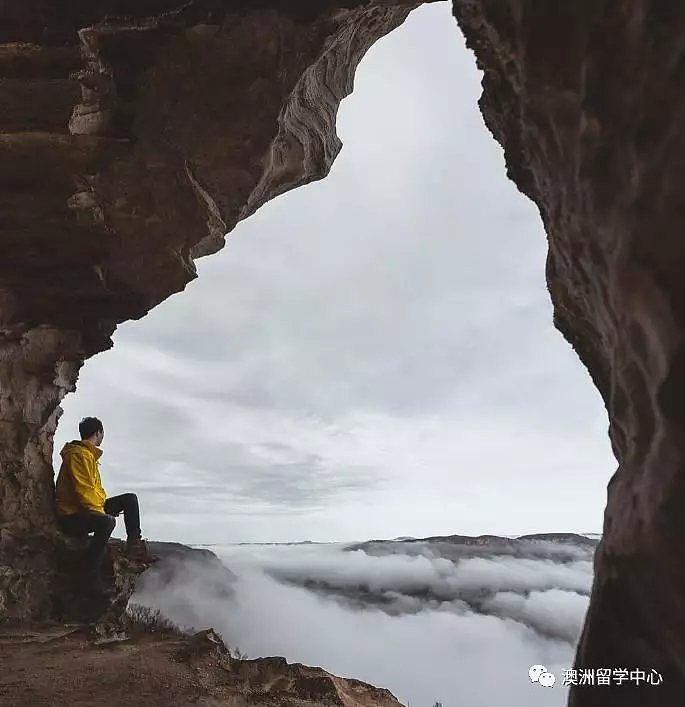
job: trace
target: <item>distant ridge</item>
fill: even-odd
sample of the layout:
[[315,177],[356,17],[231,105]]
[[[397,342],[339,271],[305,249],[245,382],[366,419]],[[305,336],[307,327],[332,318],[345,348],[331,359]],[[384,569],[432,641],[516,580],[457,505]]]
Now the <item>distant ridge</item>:
[[346,549],[363,549],[371,545],[399,543],[403,544],[422,543],[444,543],[452,545],[475,546],[515,547],[527,542],[549,542],[589,547],[597,546],[600,536],[591,537],[587,535],[569,532],[551,532],[547,533],[530,534],[517,536],[502,536],[487,534],[476,536],[461,535],[431,536],[421,538],[401,537],[392,540],[382,539],[376,539],[354,544],[348,545]]
[[413,536],[400,536],[393,538],[379,538],[351,543],[337,540],[325,541],[313,541],[309,540],[282,542],[277,541],[261,542],[196,543],[191,547],[200,548],[209,548],[222,545],[241,546],[287,546],[345,544],[349,546],[370,543],[387,543],[444,542],[467,545],[485,545],[496,544],[509,545],[514,544],[518,541],[545,541],[577,544],[582,545],[596,545],[601,538],[601,533],[550,532],[519,535],[510,535],[502,536],[491,534],[472,536],[455,534],[443,536],[439,535],[417,538]]

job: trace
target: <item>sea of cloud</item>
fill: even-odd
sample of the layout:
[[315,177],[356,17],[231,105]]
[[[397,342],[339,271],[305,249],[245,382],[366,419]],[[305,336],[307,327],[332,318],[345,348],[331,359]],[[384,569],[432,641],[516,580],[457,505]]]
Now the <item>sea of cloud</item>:
[[[353,677],[390,689],[402,703],[416,707],[431,707],[438,700],[446,707],[525,707],[565,705],[567,689],[561,684],[563,671],[572,665],[575,643],[581,629],[592,578],[592,546],[538,542],[524,543],[511,550],[436,542],[382,543],[355,545],[332,543],[219,545],[210,547],[233,573],[232,592],[220,591],[230,575],[217,576],[218,569],[198,566],[171,584],[150,578],[142,583],[132,601],[155,607],[184,628],[215,627],[229,644],[250,656],[284,655],[289,661],[321,666],[332,673]],[[557,676],[557,684],[550,689],[530,682],[527,671],[532,664],[543,664]]]

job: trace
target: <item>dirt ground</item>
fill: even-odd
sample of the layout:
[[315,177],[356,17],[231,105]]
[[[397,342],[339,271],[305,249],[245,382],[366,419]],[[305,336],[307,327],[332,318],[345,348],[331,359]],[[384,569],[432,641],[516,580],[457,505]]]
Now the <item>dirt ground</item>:
[[340,705],[344,707],[395,707],[399,704],[389,692],[355,680],[334,677],[322,669],[289,663],[279,657],[239,660],[232,658],[213,632],[202,632],[193,637],[183,637],[169,633],[143,633],[121,641],[98,643],[88,626],[58,624],[47,626],[18,626],[0,625],[0,706],[99,707],[171,705],[182,707],[190,705],[244,707],[251,705],[279,705],[286,706]]

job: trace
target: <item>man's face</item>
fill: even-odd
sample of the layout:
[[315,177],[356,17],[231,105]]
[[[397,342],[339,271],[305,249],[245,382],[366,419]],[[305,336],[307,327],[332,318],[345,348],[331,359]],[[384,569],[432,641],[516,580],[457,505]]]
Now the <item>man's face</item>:
[[96,433],[96,446],[100,446],[101,445],[104,438],[104,429]]

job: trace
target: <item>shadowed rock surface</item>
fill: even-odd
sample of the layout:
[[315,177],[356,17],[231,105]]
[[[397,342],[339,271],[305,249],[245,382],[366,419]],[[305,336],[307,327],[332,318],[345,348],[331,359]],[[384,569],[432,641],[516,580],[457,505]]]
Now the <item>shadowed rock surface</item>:
[[123,541],[113,539],[109,541],[101,573],[102,583],[108,595],[104,597],[93,591],[88,576],[84,573],[87,542],[65,537],[58,545],[56,570],[51,599],[52,605],[51,617],[60,621],[83,622],[94,624],[101,635],[124,631],[126,622],[125,611],[136,588],[142,586],[154,586],[157,591],[162,591],[173,583],[186,581],[190,574],[212,584],[203,588],[223,600],[233,595],[232,586],[235,576],[211,551],[191,548],[178,543],[162,542],[150,542],[148,546],[152,555],[158,559],[152,563],[131,561],[126,555]]
[[480,105],[487,125],[505,149],[508,175],[539,207],[549,241],[547,279],[554,306],[554,320],[587,367],[606,404],[610,422],[609,435],[619,466],[609,484],[602,539],[597,550],[591,601],[577,655],[577,667],[657,668],[665,679],[659,688],[574,688],[569,702],[573,707],[614,704],[623,707],[680,704],[685,693],[685,563],[682,550],[685,539],[685,395],[685,303],[681,184],[685,168],[685,70],[684,44],[685,4],[659,1],[581,0],[566,3],[531,0],[458,0],[454,11],[485,75]]
[[[74,385],[85,358],[109,347],[116,324],[140,316],[195,277],[193,258],[220,249],[226,232],[275,194],[325,175],[340,147],[333,125],[339,100],[350,91],[357,61],[375,40],[402,22],[416,1],[297,0],[279,5],[263,0],[139,0],[75,0],[59,7],[44,0],[29,0],[0,8],[0,346],[0,616],[23,618],[51,616],[58,542],[53,520],[51,454],[60,400]],[[664,675],[664,685],[646,690],[573,689],[573,705],[680,705],[685,687],[685,515],[685,297],[681,183],[685,171],[684,4],[662,0],[454,0],[455,14],[485,73],[481,106],[486,123],[505,150],[509,176],[539,207],[549,239],[547,277],[557,325],[582,358],[607,405],[612,445],[620,466],[611,481],[590,609],[578,650],[578,666],[658,668]]]
[[279,8],[265,2],[149,1],[72,2],[56,11],[50,3],[34,0],[0,7],[0,96],[6,109],[0,112],[0,365],[0,609],[3,616],[30,618],[51,615],[50,590],[55,566],[47,547],[56,545],[53,504],[52,442],[62,396],[73,389],[82,360],[112,345],[110,337],[118,323],[140,316],[197,277],[192,259],[222,248],[225,234],[267,200],[288,189],[325,176],[341,146],[334,129],[338,102],[351,91],[355,68],[370,45],[404,20],[416,2],[293,2]]
[[[376,40],[401,23],[417,2],[314,2],[299,0],[281,7],[265,2],[170,0],[71,2],[58,8],[41,0],[0,7],[0,241],[3,255],[0,261],[0,619],[24,620],[57,618],[95,621],[105,635],[120,632],[123,611],[143,567],[132,567],[114,546],[108,583],[114,596],[103,603],[83,595],[74,555],[54,526],[52,443],[62,397],[73,389],[84,359],[113,345],[110,338],[117,324],[141,316],[196,277],[193,259],[222,248],[225,233],[269,199],[293,187],[325,176],[341,146],[334,127],[339,101],[352,90],[354,71],[363,54]],[[235,696],[221,702],[235,705],[290,701],[294,704],[386,705],[397,701],[369,687],[305,668],[286,671],[284,662],[267,671],[259,663],[236,678]],[[154,582],[163,584],[195,561],[178,557],[150,571]],[[124,680],[125,695],[158,694]],[[67,692],[70,703],[97,704],[74,689]],[[168,704],[189,704],[187,693]],[[258,692],[243,695],[248,683]],[[20,704],[16,690],[9,702]]]

